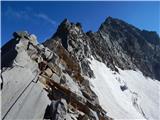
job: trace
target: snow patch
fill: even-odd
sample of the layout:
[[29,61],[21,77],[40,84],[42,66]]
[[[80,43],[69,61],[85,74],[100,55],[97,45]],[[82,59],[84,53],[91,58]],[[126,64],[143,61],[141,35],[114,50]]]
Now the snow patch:
[[[157,80],[153,80],[150,78],[145,77],[140,71],[126,70],[122,70],[118,67],[119,73],[114,72],[103,63],[97,61],[97,60],[93,59],[88,61],[92,62],[91,63],[90,66],[93,71],[95,75],[95,78],[91,78],[90,82],[94,86],[91,86],[92,88],[98,96],[100,101],[100,103],[104,109],[108,112],[107,114],[115,119],[135,119],[141,119],[158,120],[159,118],[159,114],[160,108],[159,104],[160,84]],[[122,90],[120,86],[126,86],[126,89]]]

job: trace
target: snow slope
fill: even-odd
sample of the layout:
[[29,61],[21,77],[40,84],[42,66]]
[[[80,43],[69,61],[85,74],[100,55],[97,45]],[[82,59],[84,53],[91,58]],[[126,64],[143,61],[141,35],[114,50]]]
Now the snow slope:
[[[95,76],[96,77],[90,80],[92,88],[96,93],[99,97],[100,103],[104,109],[109,113],[106,113],[116,119],[125,119],[129,120],[140,119],[159,120],[160,119],[159,114],[160,108],[159,104],[160,92],[160,84],[157,80],[153,80],[149,78],[144,77],[142,73],[140,71],[126,70],[122,70],[118,68],[119,69],[119,73],[117,73],[113,71],[109,68],[107,68],[105,64],[97,61],[98,60],[93,59],[89,61],[91,62],[90,66],[94,72]],[[122,90],[121,87],[124,87],[124,85],[126,89]]]

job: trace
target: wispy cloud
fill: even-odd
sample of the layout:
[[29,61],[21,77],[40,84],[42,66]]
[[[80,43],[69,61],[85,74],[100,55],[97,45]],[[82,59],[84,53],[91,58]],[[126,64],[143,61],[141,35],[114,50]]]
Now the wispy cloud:
[[8,7],[4,14],[5,15],[10,17],[14,17],[18,19],[23,19],[21,18],[25,19],[28,19],[29,17],[29,15],[26,10],[16,11],[14,10],[10,7]]
[[16,17],[14,18],[19,19],[32,20],[39,19],[43,20],[43,21],[53,25],[56,25],[57,22],[51,18],[46,14],[42,13],[38,13],[34,12],[31,8],[24,8],[23,10],[19,11],[17,11],[13,9],[10,7],[8,7],[4,14],[5,15],[11,17]]
[[50,17],[45,14],[41,13],[37,14],[35,14],[35,16],[44,20],[52,24],[53,25],[57,24],[56,23],[56,21],[52,20]]

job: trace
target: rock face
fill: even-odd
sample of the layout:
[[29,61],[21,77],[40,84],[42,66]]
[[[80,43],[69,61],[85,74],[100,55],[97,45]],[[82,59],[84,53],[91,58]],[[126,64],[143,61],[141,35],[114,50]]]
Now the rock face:
[[[66,19],[60,24],[56,33],[42,44],[38,44],[36,36],[27,32],[14,32],[12,40],[2,47],[2,65],[1,63],[2,71],[1,79],[2,83],[1,85],[2,93],[2,119],[40,119],[63,120],[111,120],[107,113],[100,104],[97,96],[91,88],[90,80],[95,77],[94,73],[90,66],[90,60],[94,59],[103,63],[117,73],[119,72],[118,68],[126,70],[130,69],[133,70],[139,69],[145,76],[160,80],[160,38],[155,32],[143,31],[120,20],[109,17],[102,24],[97,32],[84,32],[80,23],[73,24]],[[128,89],[126,85],[120,86],[122,91],[126,91]]]
[[121,68],[126,69],[139,69],[144,75],[160,80],[160,54],[159,50],[160,46],[160,39],[158,35],[154,32],[142,31],[135,27],[124,22],[120,20],[109,17],[108,17],[104,23],[101,26],[97,33],[104,41],[106,41],[108,47],[110,51],[109,53],[112,55],[112,58],[115,63],[113,64]]
[[[39,81],[37,81],[39,74],[38,64],[33,59],[32,61],[30,54],[32,50],[32,55],[37,51],[33,48],[28,49],[28,44],[29,46],[30,39],[24,37],[27,36],[31,36],[27,33],[25,32],[21,32],[26,35],[17,35],[21,33],[14,33],[14,38],[10,41],[4,46],[2,48],[2,70],[1,77],[2,81],[1,85],[2,93],[2,119],[32,119],[43,118],[47,104],[51,103],[50,102],[49,97],[48,99],[47,94],[43,88],[43,87]],[[10,58],[11,55],[11,60]]]
[[1,77],[2,81],[1,85],[2,87],[2,119],[36,119],[67,120],[79,119],[87,117],[89,119],[99,119],[101,118],[106,120],[111,119],[105,114],[105,112],[99,104],[97,95],[94,93],[90,87],[88,79],[83,76],[81,71],[81,67],[79,63],[76,58],[69,53],[63,46],[59,39],[54,40],[53,43],[54,48],[50,49],[37,42],[35,35],[31,35],[27,32],[15,32],[13,35],[14,38],[2,47],[2,73]]
[[44,45],[49,47],[51,50],[53,46],[52,47],[51,41],[58,38],[61,40],[62,44],[67,51],[76,58],[77,61],[79,62],[82,69],[83,74],[87,76],[94,77],[93,72],[89,69],[87,60],[85,59],[91,57],[91,55],[98,60],[104,63],[113,70],[117,71],[116,66],[122,69],[134,69],[132,70],[138,69],[146,76],[159,80],[160,80],[160,39],[158,35],[154,32],[150,32],[145,30],[141,31],[141,30],[129,24],[128,24],[121,20],[110,17],[109,17],[104,21],[106,22],[102,23],[98,31],[94,33],[90,31],[86,33],[84,33],[81,27],[81,25],[76,25],[78,24],[71,23],[67,20],[65,20],[60,24],[58,29],[56,33],[53,35],[52,40],[47,40],[44,44]]

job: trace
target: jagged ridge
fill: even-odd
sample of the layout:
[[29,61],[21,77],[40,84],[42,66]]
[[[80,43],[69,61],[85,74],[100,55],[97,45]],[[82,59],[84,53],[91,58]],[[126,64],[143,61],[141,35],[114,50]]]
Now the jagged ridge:
[[[49,49],[41,44],[38,44],[36,38],[26,32],[14,32],[14,38],[3,47],[2,50],[3,55],[2,58],[2,74],[1,78],[3,79],[2,88],[2,97],[3,100],[2,105],[2,119],[26,119],[35,118],[42,119],[42,117],[45,119],[51,119],[58,120],[63,119],[98,119],[111,120],[111,117],[106,116],[106,112],[100,105],[96,94],[91,90],[89,82],[87,78],[83,77],[81,72],[80,67],[76,59],[64,48],[59,40],[52,41],[53,49]],[[38,99],[39,102],[37,103],[40,108],[40,103],[43,103],[43,107],[38,111],[41,113],[33,113],[37,110],[37,106],[31,110],[31,107],[27,107],[29,103],[34,104],[34,99]],[[14,50],[17,53],[12,55],[14,59],[10,59],[7,65],[4,57],[13,53]],[[23,98],[27,93],[29,97],[34,94],[34,92],[38,94],[40,98],[45,98],[39,100],[38,96],[27,98],[24,101]],[[28,111],[28,115],[16,111],[17,108],[22,111]],[[45,96],[46,90],[48,94],[48,97]],[[13,46],[11,50],[8,46]],[[11,86],[15,84],[16,88]],[[42,83],[43,87],[40,86]],[[50,106],[49,101],[51,101]],[[48,102],[48,106],[46,105]],[[48,99],[45,101],[43,100]],[[9,94],[9,96],[6,95]]]
[[[89,66],[85,60],[86,57],[90,57],[92,55],[98,60],[103,62],[104,63],[109,67],[114,70],[117,71],[116,66],[122,69],[134,69],[132,70],[138,69],[143,72],[143,74],[152,78],[160,80],[160,39],[158,35],[154,32],[150,32],[145,30],[141,31],[141,30],[121,20],[110,17],[108,17],[105,21],[100,27],[98,31],[94,33],[90,31],[91,32],[84,33],[81,26],[73,23],[70,23],[67,19],[62,22],[59,26],[57,32],[53,35],[52,40],[47,40],[44,44],[44,45],[49,47],[51,50],[53,46],[51,46],[50,42],[55,39],[59,38],[61,41],[64,48],[70,52],[70,54],[75,56],[82,66],[82,70],[84,74],[89,70],[84,70],[85,66]],[[91,72],[90,71],[91,75],[89,76],[93,76]]]
[[[44,108],[46,107],[46,113],[43,118],[54,119],[97,119],[112,119],[107,116],[105,112],[99,104],[98,97],[90,87],[89,79],[95,77],[93,71],[90,67],[90,63],[88,59],[95,59],[104,63],[114,71],[119,72],[117,68],[134,70],[139,69],[145,75],[159,80],[160,76],[160,43],[159,37],[155,32],[142,31],[137,28],[122,21],[111,17],[108,17],[103,24],[102,24],[97,32],[91,32],[84,33],[80,23],[71,23],[66,18],[59,26],[56,33],[49,39],[42,44],[38,44],[34,35],[31,35],[25,32],[14,33],[14,38],[4,46],[2,48],[2,74],[1,78],[3,81],[2,97],[4,104],[2,101],[2,115],[3,119],[12,118],[21,118],[23,113],[17,115],[12,109],[12,102],[15,107],[18,105],[17,100],[22,98],[21,95],[24,96],[25,91],[29,89],[28,86],[33,85],[34,90],[45,91],[38,84],[42,84],[48,94],[48,97],[42,95],[46,100],[47,98],[51,101],[50,105],[46,106],[49,102],[45,103],[41,111],[44,112]],[[20,85],[21,81],[25,88],[24,90],[18,85],[13,90],[13,87],[9,87],[10,92],[15,94],[6,95],[8,94],[7,85],[16,85],[17,81]],[[18,76],[18,70],[21,74],[26,73],[28,76],[23,75],[25,84]],[[29,111],[29,115],[23,117],[33,117]],[[34,93],[30,89],[29,95]],[[24,104],[23,110],[27,108]],[[8,73],[12,73],[10,78]],[[31,101],[33,99],[27,98]],[[153,41],[149,40],[153,38]],[[14,80],[11,80],[13,76]],[[20,91],[17,94],[16,91]],[[47,114],[48,110],[50,114]]]

